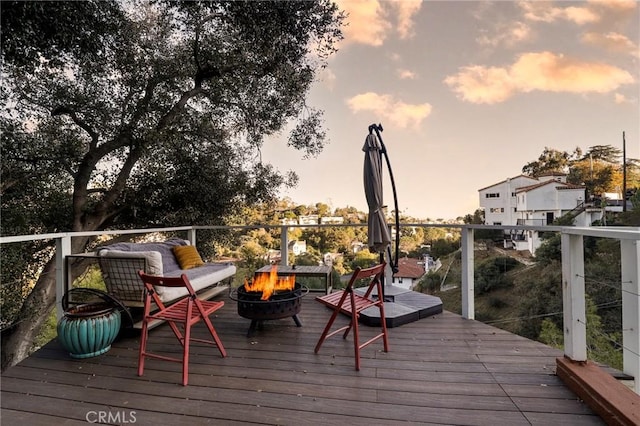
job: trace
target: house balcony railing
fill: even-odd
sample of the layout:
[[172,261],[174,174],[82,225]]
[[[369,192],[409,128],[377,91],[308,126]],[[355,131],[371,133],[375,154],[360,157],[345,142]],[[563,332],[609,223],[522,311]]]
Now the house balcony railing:
[[[559,232],[561,236],[564,348],[565,356],[574,361],[587,361],[585,280],[584,269],[584,237],[591,237],[612,239],[620,241],[621,264],[622,320],[623,373],[635,378],[634,391],[640,394],[640,227],[585,227],[529,226],[471,225],[437,224],[401,224],[400,227],[449,228],[459,228],[461,235],[462,269],[461,280],[462,316],[467,319],[475,320],[474,293],[474,231],[482,229],[490,229],[508,231],[540,231]],[[288,232],[290,228],[303,227],[307,228],[366,227],[366,224],[328,224],[324,225],[265,225],[243,226],[191,226],[166,228],[47,234],[0,237],[0,244],[16,243],[40,240],[54,240],[56,263],[56,303],[58,318],[62,316],[62,300],[68,280],[65,269],[65,258],[71,254],[71,239],[79,236],[132,235],[172,232],[186,232],[188,240],[195,245],[197,241],[196,237],[199,230],[223,230],[280,229],[281,241],[280,247],[288,247]],[[288,250],[282,250],[281,264],[288,264]]]
[[[516,224],[520,226],[537,226],[535,227],[544,226],[548,225],[546,219],[517,219],[517,220]],[[547,230],[549,229],[544,229]]]

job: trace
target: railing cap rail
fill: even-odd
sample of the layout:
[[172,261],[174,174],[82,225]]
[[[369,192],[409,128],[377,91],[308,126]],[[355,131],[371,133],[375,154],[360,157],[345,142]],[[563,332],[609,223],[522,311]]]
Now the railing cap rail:
[[[8,236],[0,236],[0,244],[73,237],[108,235],[145,234],[159,232],[166,232],[208,229],[244,229],[301,228],[316,227],[320,228],[329,227],[366,227],[368,223],[349,223],[345,224],[315,224],[293,225],[270,224],[240,225],[183,226],[177,227],[117,230],[106,230],[39,234]],[[608,238],[640,240],[640,227],[575,227],[559,226],[505,225],[461,224],[421,223],[400,223],[401,227],[423,227],[446,228],[507,230],[524,230],[558,232],[568,234]]]

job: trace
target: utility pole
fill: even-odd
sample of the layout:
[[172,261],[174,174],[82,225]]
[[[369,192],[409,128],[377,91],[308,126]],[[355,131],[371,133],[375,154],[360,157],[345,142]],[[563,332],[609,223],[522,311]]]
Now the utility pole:
[[626,148],[625,133],[623,130],[622,134],[623,150],[623,185],[622,192],[623,208],[623,212],[626,212],[627,210],[626,193],[627,189],[626,182]]

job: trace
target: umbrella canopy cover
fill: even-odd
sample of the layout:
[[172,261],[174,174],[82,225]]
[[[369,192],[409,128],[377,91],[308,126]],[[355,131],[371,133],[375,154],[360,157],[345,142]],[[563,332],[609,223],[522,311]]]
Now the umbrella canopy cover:
[[364,163],[364,186],[366,198],[369,210],[368,221],[368,245],[371,251],[382,252],[388,247],[391,242],[391,236],[385,218],[383,210],[382,158],[382,146],[379,140],[374,134],[370,133],[366,138],[363,150],[365,152]]

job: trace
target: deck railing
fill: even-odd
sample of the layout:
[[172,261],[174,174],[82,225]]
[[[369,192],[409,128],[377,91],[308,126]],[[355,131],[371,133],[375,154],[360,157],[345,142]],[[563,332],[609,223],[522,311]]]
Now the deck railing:
[[[401,224],[400,227],[448,228],[459,228],[461,233],[462,271],[461,284],[462,316],[471,320],[475,319],[474,298],[474,231],[486,229],[509,231],[542,231],[557,232],[561,233],[564,348],[565,355],[575,361],[587,361],[585,284],[584,267],[584,249],[583,240],[585,236],[620,240],[621,260],[622,323],[623,372],[635,378],[634,391],[640,395],[640,227],[582,227],[534,226],[469,225],[449,224]],[[62,300],[68,280],[65,269],[65,258],[71,254],[71,241],[72,237],[136,234],[146,234],[166,232],[186,232],[188,240],[195,245],[197,241],[196,235],[198,230],[225,230],[280,229],[281,247],[288,248],[288,232],[289,228],[310,227],[366,227],[366,224],[329,224],[312,225],[299,225],[212,226],[193,226],[145,229],[46,234],[0,237],[0,244],[45,240],[55,240],[57,313],[58,317],[62,316]],[[281,250],[281,264],[288,264],[288,250]]]

